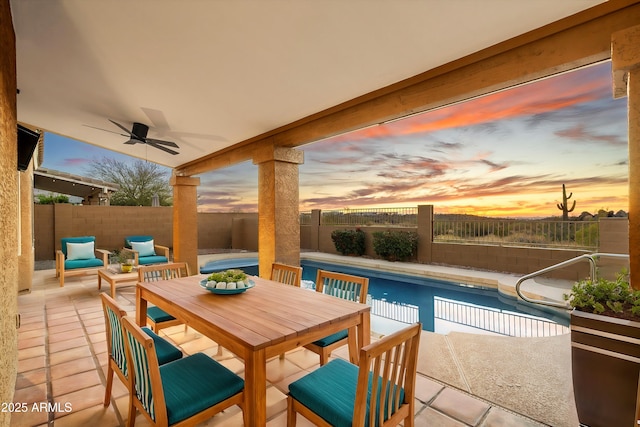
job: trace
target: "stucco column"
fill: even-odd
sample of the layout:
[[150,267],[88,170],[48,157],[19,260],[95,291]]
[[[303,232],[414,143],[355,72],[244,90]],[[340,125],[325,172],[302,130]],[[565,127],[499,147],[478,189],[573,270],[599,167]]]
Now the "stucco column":
[[303,163],[303,152],[298,150],[280,147],[266,147],[254,153],[253,162],[259,166],[258,179],[258,235],[259,265],[260,277],[269,278],[272,263],[276,261],[292,265],[299,265],[300,259],[299,187],[298,172],[299,164]]
[[640,289],[640,25],[612,34],[612,62],[614,93],[614,97],[618,98],[627,95],[628,114],[629,184],[629,247],[631,284],[633,288]]
[[19,273],[18,282],[18,291],[23,291],[30,290],[32,286],[35,259],[33,239],[33,203],[33,161],[28,170],[24,172],[18,172],[19,178],[19,195],[20,211],[19,215],[20,221],[20,254],[18,258],[18,269]]
[[200,183],[200,178],[176,176],[172,176],[170,183],[173,187],[173,255],[174,261],[181,262],[186,262],[189,266],[191,274],[198,274],[198,235],[197,212],[197,187]]

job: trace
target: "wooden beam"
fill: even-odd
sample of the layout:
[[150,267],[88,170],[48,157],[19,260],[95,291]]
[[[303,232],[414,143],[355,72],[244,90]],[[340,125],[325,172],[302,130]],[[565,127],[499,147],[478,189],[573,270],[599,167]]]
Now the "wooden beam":
[[524,34],[387,87],[370,93],[269,132],[241,142],[233,146],[177,167],[176,175],[195,175],[251,159],[254,151],[265,145],[296,147],[342,133],[462,101],[610,58],[611,38],[613,33],[635,25],[640,21],[640,0],[613,0]]

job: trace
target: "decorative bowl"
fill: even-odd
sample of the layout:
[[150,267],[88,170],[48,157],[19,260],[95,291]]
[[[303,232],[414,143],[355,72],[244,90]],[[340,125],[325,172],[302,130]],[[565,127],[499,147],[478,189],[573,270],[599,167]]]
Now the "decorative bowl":
[[255,284],[252,280],[248,280],[249,283],[243,287],[229,288],[225,288],[207,287],[208,281],[207,279],[200,280],[200,286],[212,293],[217,294],[225,295],[242,293],[251,288],[255,286]]

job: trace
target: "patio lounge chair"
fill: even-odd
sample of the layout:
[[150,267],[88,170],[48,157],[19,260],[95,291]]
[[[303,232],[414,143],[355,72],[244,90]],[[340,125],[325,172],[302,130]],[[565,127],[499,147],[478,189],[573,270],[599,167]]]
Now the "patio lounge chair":
[[[365,304],[367,295],[369,278],[327,271],[318,269],[316,283],[316,291],[349,300]],[[332,351],[348,343],[348,330],[344,330],[304,346],[308,349],[320,355],[320,365],[325,365],[328,361]]]
[[156,245],[152,236],[144,235],[140,235],[136,236],[129,236],[125,237],[125,242],[123,250],[131,253],[134,260],[134,266],[143,265],[166,263],[169,261],[169,248],[165,246]]
[[318,426],[355,427],[373,426],[380,427],[396,426],[401,423],[406,427],[414,427],[415,385],[419,342],[421,331],[421,324],[417,323],[381,339],[361,349],[358,367],[339,358],[334,360],[289,385],[287,417],[287,427],[296,427],[297,412]]
[[[129,426],[134,426],[137,408],[142,413],[152,426],[185,425],[195,425],[234,405],[240,406],[245,417],[244,404],[244,380],[230,370],[203,353],[197,353],[164,365],[159,366],[155,350],[155,343],[135,322],[132,317],[124,317],[122,321],[125,338],[126,355],[130,370]],[[244,425],[249,425],[245,418]]]
[[[115,372],[119,378],[127,388],[129,387],[128,372],[122,328],[121,319],[127,315],[126,311],[119,307],[115,300],[103,293],[101,296],[105,321],[108,353],[107,378],[107,383],[105,391],[104,404],[105,408],[110,404],[114,373]],[[154,341],[157,358],[160,365],[182,358],[183,354],[180,350],[147,328],[142,328]]]
[[[182,262],[175,263],[141,266],[138,269],[138,282],[149,282],[172,279],[181,277],[185,277],[190,275],[188,264]],[[158,333],[160,329],[181,324],[182,322],[158,307],[154,306],[147,309],[147,323],[150,325],[153,332]]]
[[109,251],[95,248],[95,236],[83,236],[81,237],[69,237],[61,238],[61,249],[56,250],[56,277],[59,278],[60,286],[64,287],[65,277],[69,276],[89,274],[97,273],[98,269],[108,266],[108,259]]

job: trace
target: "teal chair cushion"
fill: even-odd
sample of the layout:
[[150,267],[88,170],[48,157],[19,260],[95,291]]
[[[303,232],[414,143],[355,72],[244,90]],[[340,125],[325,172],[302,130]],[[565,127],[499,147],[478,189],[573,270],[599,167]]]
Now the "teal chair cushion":
[[[351,427],[354,409],[358,376],[358,367],[341,359],[335,359],[289,385],[289,392],[291,396],[335,427]],[[400,390],[400,399],[404,401],[404,390]],[[369,425],[368,414],[365,421],[365,427]],[[367,400],[367,415],[370,402]],[[369,391],[371,386],[371,376],[370,374]],[[385,414],[385,420],[389,415]],[[370,398],[371,392],[367,393]]]
[[159,365],[162,365],[182,358],[183,355],[180,349],[179,349],[161,337],[156,334],[150,329],[146,327],[143,327],[144,332],[146,333],[153,339],[156,351],[156,353]]
[[153,255],[151,256],[139,256],[139,265],[146,265],[163,263],[167,263],[168,261],[167,257],[159,255]]
[[202,353],[195,354],[160,367],[160,371],[165,397],[169,425],[179,422],[240,392],[244,387],[244,380],[234,373],[208,356]]
[[348,337],[348,330],[344,330],[339,332],[338,332],[323,338],[312,343],[320,347],[325,347],[343,339]]
[[82,268],[99,267],[104,266],[103,260],[98,258],[90,258],[92,259],[72,260],[65,260],[64,264],[65,270],[69,270]]
[[155,323],[159,323],[172,320],[175,320],[175,318],[158,307],[154,306],[147,309],[147,317],[151,319]]

